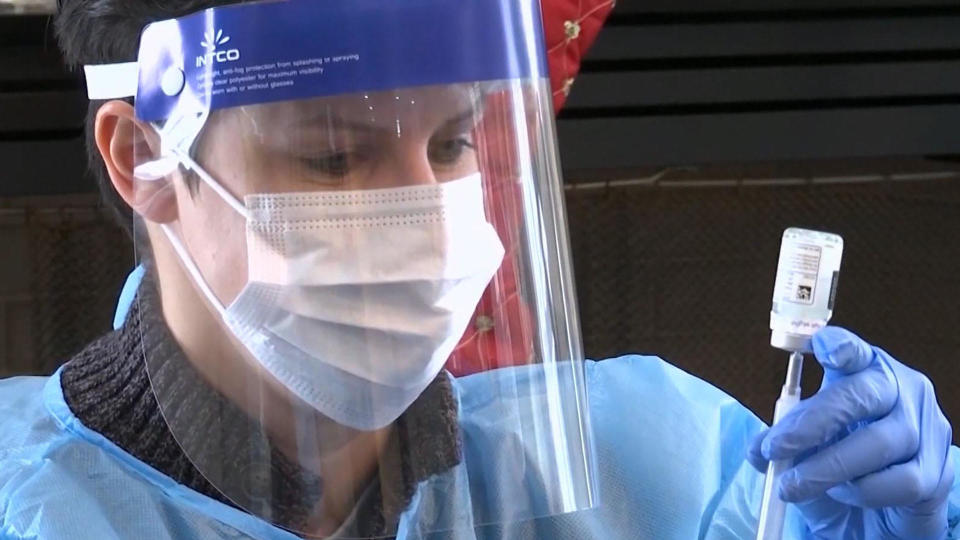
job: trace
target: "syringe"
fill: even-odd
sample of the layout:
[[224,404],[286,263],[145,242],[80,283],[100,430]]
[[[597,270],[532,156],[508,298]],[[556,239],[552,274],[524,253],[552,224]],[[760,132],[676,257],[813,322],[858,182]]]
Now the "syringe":
[[[792,466],[792,460],[783,460],[769,461],[764,486],[757,536],[757,540],[781,540],[787,503],[778,496],[779,477]],[[773,425],[780,421],[800,400],[803,357],[802,352],[793,352],[789,360],[785,382],[775,406]]]

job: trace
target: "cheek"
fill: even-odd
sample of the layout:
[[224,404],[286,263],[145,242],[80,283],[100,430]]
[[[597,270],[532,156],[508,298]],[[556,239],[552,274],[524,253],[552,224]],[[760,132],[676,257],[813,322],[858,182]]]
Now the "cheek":
[[202,185],[197,195],[187,199],[188,203],[181,206],[180,213],[180,220],[184,238],[189,250],[208,285],[224,306],[230,304],[246,283],[247,269],[245,238],[245,223],[243,218],[206,186]]
[[210,231],[213,245],[210,251],[209,265],[214,281],[211,286],[224,305],[229,305],[236,297],[247,283],[247,265],[245,231],[245,223],[242,217],[231,210],[228,215],[222,216],[220,220],[210,224]]
[[[198,196],[195,197],[198,216],[195,232],[204,241],[202,260],[198,263],[211,288],[224,306],[229,306],[247,283],[247,264],[245,230],[245,219],[205,183],[201,182]],[[245,142],[237,135],[251,129],[235,118],[227,118],[210,133],[211,144],[205,149],[202,163],[209,174],[242,204],[245,195],[253,191],[250,185],[251,179],[256,177],[257,163],[250,157],[255,154],[248,149]]]

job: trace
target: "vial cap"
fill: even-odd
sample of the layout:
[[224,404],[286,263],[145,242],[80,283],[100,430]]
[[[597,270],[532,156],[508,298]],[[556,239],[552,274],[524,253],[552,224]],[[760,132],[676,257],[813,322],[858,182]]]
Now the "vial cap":
[[790,352],[797,352],[812,353],[812,336],[789,333],[781,330],[772,330],[770,343],[773,347]]

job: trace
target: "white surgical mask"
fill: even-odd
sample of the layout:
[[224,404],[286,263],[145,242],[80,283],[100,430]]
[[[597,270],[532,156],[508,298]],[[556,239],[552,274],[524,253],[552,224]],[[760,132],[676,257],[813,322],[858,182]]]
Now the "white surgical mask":
[[480,174],[444,183],[372,190],[248,195],[242,206],[193,161],[185,158],[196,172],[247,219],[248,284],[231,304],[224,308],[205,282],[187,251],[169,226],[162,227],[185,266],[231,331],[261,365],[296,396],[337,422],[361,430],[378,429],[394,421],[422,392],[438,374],[466,328],[482,294],[503,260],[504,250],[497,234],[485,217]]

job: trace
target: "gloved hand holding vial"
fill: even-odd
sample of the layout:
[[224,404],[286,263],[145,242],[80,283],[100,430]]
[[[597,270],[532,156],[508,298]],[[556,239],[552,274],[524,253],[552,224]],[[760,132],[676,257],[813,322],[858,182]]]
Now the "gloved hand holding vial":
[[[932,382],[926,377],[846,329],[826,326],[832,315],[843,243],[838,235],[790,228],[783,235],[771,317],[771,345],[791,353],[786,380],[776,406],[773,427],[755,436],[747,457],[757,470],[766,472],[756,539],[796,538],[796,527],[783,529],[787,503],[795,503],[801,517],[802,538],[835,539],[951,539],[948,497],[954,482],[954,461],[950,456],[952,431],[936,400]],[[817,394],[799,401],[802,354],[812,352],[825,371]]]

